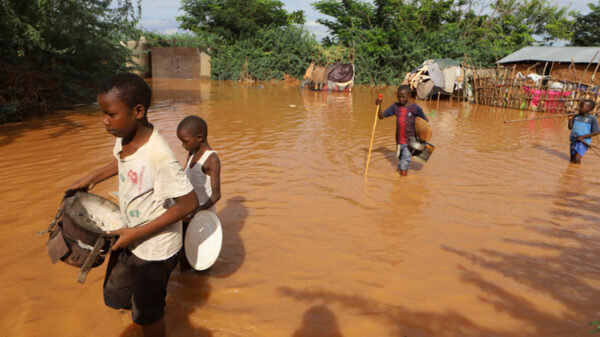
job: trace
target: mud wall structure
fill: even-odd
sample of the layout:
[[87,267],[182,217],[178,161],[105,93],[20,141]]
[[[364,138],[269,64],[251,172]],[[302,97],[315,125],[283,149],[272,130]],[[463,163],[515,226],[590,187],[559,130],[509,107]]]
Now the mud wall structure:
[[151,57],[152,77],[177,78],[197,79],[204,78],[210,78],[211,69],[210,68],[210,56],[204,52],[202,52],[197,48],[171,47],[156,47],[151,49]]
[[127,66],[136,69],[132,71],[132,72],[137,74],[143,78],[151,77],[150,54],[148,48],[148,43],[145,37],[141,37],[139,41],[130,40],[126,42],[128,43],[121,42],[121,44],[129,49],[132,53],[132,58],[126,64]]

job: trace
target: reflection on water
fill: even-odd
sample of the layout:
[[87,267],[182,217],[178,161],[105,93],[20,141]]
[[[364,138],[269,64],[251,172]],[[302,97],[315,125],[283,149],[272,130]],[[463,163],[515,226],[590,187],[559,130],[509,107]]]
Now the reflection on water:
[[[589,151],[580,167],[568,163],[568,130],[564,118],[503,125],[502,120],[533,117],[538,114],[445,101],[417,102],[431,118],[436,149],[427,164],[414,163],[407,178],[400,178],[396,170],[393,118],[378,121],[368,180],[363,175],[374,115],[374,100],[378,92],[384,92],[384,105],[391,104],[395,88],[356,86],[352,94],[331,94],[298,90],[295,86],[272,84],[246,86],[232,82],[155,79],[151,119],[182,161],[186,156],[175,135],[176,124],[186,115],[197,114],[208,120],[210,141],[222,159],[223,200],[217,205],[224,232],[223,252],[212,269],[202,273],[174,273],[170,282],[166,321],[173,336],[309,336],[320,335],[353,336],[587,336],[587,322],[600,318],[600,275],[596,266],[600,236],[597,227],[600,217],[600,180],[595,172],[600,158]],[[44,246],[46,238],[34,236],[54,217],[63,190],[78,177],[110,160],[114,139],[104,131],[96,107],[87,106],[26,122],[0,126],[0,197],[2,222],[0,306],[3,310],[0,327],[6,336],[81,336],[83,330],[94,336],[138,336],[128,315],[103,306],[101,287],[105,265],[91,271],[84,286],[74,282],[78,269],[62,264],[51,265]],[[93,190],[103,196],[116,189],[117,182],[112,179]]]

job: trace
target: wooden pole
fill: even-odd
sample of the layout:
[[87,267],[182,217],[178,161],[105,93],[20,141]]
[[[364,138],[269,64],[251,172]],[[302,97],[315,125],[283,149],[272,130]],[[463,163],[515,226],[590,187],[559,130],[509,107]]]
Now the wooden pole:
[[566,112],[566,106],[564,100],[565,95],[564,94],[567,83],[565,82],[563,82],[561,87],[560,102],[558,108],[558,110],[565,110]]
[[[372,137],[371,138],[369,147],[367,160],[365,169],[364,174],[365,178],[367,175],[370,160],[371,152],[373,144],[375,131],[378,118],[378,114],[380,107],[380,103],[376,106],[374,122],[372,133]],[[382,94],[378,94],[378,100],[382,99]]]
[[598,69],[598,66],[600,66],[600,58],[597,62],[596,68],[595,69],[593,73],[591,78],[590,85],[593,85],[595,75]]
[[540,91],[540,94],[536,111],[544,111],[547,98],[547,90],[544,90],[543,87],[545,72],[547,68],[548,62],[545,62],[545,63],[541,76],[539,83],[536,84],[536,88]]
[[590,61],[586,67],[584,71],[584,73],[582,77],[585,78],[585,76],[587,73],[588,69],[593,61],[596,57],[597,56],[599,51],[596,51],[596,52],[593,57]]
[[[512,72],[508,82],[506,83],[510,83],[510,85],[507,92],[507,98],[512,98],[514,94],[515,73],[516,71],[516,63],[515,65],[514,63]],[[510,103],[507,99],[506,105],[510,108],[514,108],[514,101],[510,101]]]
[[577,80],[577,76],[576,71],[574,67],[574,60],[575,59],[571,58],[571,62],[569,66],[569,69],[573,71],[573,77],[574,75],[573,81],[576,82]]
[[543,81],[545,74],[545,72],[547,68],[548,62],[546,62],[544,66],[541,79],[540,84],[541,85]]
[[[534,67],[535,67],[541,63],[537,62],[535,64],[529,67],[528,67],[526,72],[529,73],[530,70]],[[527,74],[524,75],[527,76]]]

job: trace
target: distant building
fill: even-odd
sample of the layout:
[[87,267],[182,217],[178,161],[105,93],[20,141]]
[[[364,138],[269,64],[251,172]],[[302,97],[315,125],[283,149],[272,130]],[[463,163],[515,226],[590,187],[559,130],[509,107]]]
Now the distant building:
[[600,85],[600,70],[598,66],[600,59],[600,47],[539,47],[534,46],[523,48],[499,60],[498,64],[508,68],[515,68],[515,72],[521,72],[524,76],[532,72],[542,75],[550,75],[553,79],[560,80],[567,80],[584,84],[590,84],[593,76],[593,84]]

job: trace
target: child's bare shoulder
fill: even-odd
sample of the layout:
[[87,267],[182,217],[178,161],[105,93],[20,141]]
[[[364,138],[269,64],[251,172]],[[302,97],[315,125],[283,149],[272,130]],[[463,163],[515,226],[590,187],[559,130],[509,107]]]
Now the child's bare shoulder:
[[217,152],[215,151],[213,151],[208,157],[206,160],[206,163],[219,164],[220,166],[220,159]]

